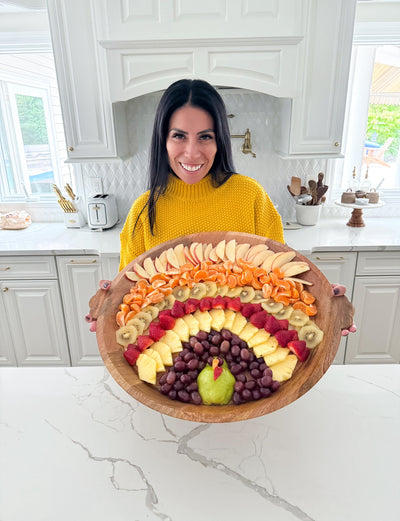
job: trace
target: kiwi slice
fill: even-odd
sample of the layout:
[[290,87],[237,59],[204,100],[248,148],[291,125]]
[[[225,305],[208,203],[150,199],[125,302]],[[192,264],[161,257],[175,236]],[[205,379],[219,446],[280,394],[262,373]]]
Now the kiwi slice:
[[116,332],[116,342],[121,345],[125,347],[129,344],[133,344],[136,340],[138,335],[138,331],[134,326],[130,325],[126,325],[119,328]]
[[158,317],[158,316],[160,309],[154,305],[149,305],[142,309],[142,311],[151,315],[153,321],[154,320]]
[[309,320],[309,319],[308,315],[299,309],[294,309],[288,320],[289,320],[289,324],[296,327],[301,327],[305,325]]
[[205,284],[206,283],[198,282],[200,283],[196,283],[190,291],[190,297],[192,298],[199,299],[199,300],[206,296],[207,292],[207,288]]
[[186,286],[177,286],[174,288],[172,293],[176,300],[178,300],[182,302],[186,301],[190,296],[190,289]]
[[265,299],[263,295],[262,290],[255,290],[255,296],[252,300],[251,303],[261,303],[266,301],[268,299]]
[[126,325],[129,326],[136,328],[137,332],[138,335],[142,335],[145,329],[145,322],[137,318],[137,316],[134,317],[134,318],[128,321]]
[[311,349],[315,347],[322,341],[323,337],[323,331],[314,324],[307,324],[302,327],[298,332],[299,341],[300,340],[306,341],[306,346]]
[[255,295],[255,291],[253,287],[249,286],[245,286],[241,288],[241,291],[239,295],[241,302],[245,303],[249,303],[250,302],[254,299]]
[[230,288],[226,285],[221,285],[223,286],[218,286],[217,294],[221,296],[222,297],[226,296],[229,289]]
[[273,314],[277,313],[282,310],[284,306],[282,302],[277,302],[271,298],[270,298],[263,302],[261,304],[262,308],[268,312],[269,313]]
[[144,324],[144,330],[146,330],[149,326],[153,319],[152,314],[144,311],[140,311],[140,312],[136,314],[134,318],[135,318],[143,322]]
[[242,290],[242,287],[238,286],[234,288],[229,288],[226,295],[227,296],[231,298],[235,298],[239,296]]
[[272,313],[275,317],[276,318],[280,320],[283,319],[289,319],[293,312],[294,311],[292,306],[288,305],[289,306],[283,306],[279,311]]
[[212,281],[205,281],[204,284],[206,288],[206,297],[213,297],[217,294],[218,290],[218,286],[217,286],[216,282]]

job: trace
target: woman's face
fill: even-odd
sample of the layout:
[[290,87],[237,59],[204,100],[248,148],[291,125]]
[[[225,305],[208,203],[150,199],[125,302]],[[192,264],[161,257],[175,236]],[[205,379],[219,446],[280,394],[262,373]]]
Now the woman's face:
[[213,120],[211,116],[205,111],[199,108],[186,105],[173,112],[169,124],[169,129],[166,141],[166,147],[170,166],[173,171],[181,180],[187,184],[195,184],[202,180],[209,172],[213,164],[217,149]]

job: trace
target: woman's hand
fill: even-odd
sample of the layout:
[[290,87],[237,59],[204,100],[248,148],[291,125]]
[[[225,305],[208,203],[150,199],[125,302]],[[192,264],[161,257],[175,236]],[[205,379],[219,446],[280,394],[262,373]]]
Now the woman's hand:
[[[331,284],[334,297],[335,296],[342,296],[344,295],[346,291],[346,287],[342,285],[336,284]],[[357,331],[357,328],[355,324],[353,324],[347,329],[343,329],[342,332],[342,336],[346,336],[350,333],[353,333]]]

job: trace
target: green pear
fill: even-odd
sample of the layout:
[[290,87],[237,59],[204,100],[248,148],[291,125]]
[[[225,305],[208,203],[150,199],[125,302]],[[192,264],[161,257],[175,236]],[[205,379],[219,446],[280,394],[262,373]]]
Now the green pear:
[[212,404],[224,405],[230,402],[234,389],[235,379],[224,360],[222,367],[222,371],[215,381],[214,376],[214,369],[208,364],[199,374],[197,379],[198,391],[205,405],[214,405]]

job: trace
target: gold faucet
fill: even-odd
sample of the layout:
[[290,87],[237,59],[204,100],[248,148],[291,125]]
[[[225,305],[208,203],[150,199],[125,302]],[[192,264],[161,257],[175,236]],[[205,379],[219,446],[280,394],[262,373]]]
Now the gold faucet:
[[246,134],[240,135],[231,135],[231,138],[244,138],[244,142],[242,146],[242,153],[246,154],[250,153],[255,159],[256,155],[252,150],[251,139],[251,134],[248,128],[245,133]]

